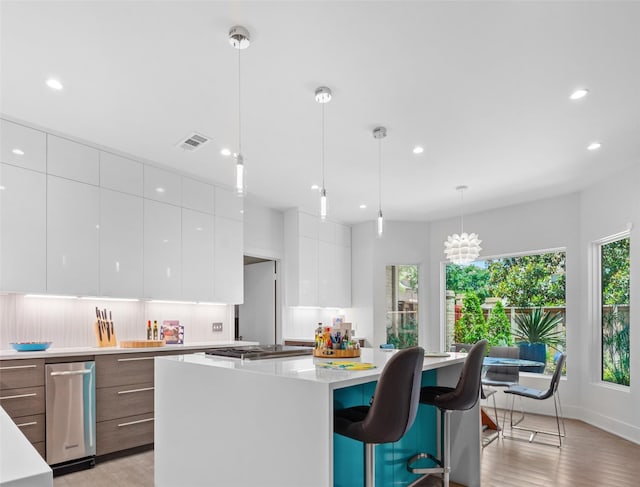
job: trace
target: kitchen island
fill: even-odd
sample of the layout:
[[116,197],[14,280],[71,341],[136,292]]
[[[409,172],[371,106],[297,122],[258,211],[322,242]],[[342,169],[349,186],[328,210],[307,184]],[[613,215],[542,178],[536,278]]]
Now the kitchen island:
[[[217,485],[242,487],[252,485],[281,487],[348,486],[362,485],[363,469],[362,444],[333,433],[333,409],[368,403],[380,374],[393,352],[364,349],[358,361],[376,364],[374,369],[358,371],[337,370],[318,367],[318,363],[328,361],[310,356],[261,360],[244,360],[196,354],[155,358],[155,483],[157,487],[180,485],[198,486]],[[435,451],[437,443],[437,415],[434,408],[421,405],[416,423],[400,442],[376,447],[376,478],[379,485],[407,485],[418,477],[407,472],[403,462],[418,451]],[[467,486],[480,486],[480,416],[477,406],[470,411],[453,414],[451,430],[452,440],[452,480]],[[463,353],[444,358],[425,357],[422,384],[455,385],[465,358]]]

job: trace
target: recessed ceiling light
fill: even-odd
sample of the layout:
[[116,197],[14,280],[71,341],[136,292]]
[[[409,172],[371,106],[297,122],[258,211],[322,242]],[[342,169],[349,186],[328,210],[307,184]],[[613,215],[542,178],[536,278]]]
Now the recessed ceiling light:
[[52,78],[51,78],[46,81],[47,86],[48,86],[52,89],[59,91],[63,89],[63,85],[62,84],[59,80]]
[[599,142],[594,142],[588,145],[587,149],[591,151],[601,148],[602,144]]
[[0,190],[5,190],[5,186],[0,185]]
[[589,90],[584,88],[583,88],[575,90],[570,96],[570,100],[577,100],[582,98],[586,96],[589,92]]
[[227,156],[231,155],[231,151],[229,149],[225,148],[223,148],[220,152],[222,156]]
[[367,205],[365,204],[360,204],[359,207],[361,209],[366,209],[367,207]]
[[14,148],[12,151],[13,154],[21,156],[24,155],[24,151],[18,148]]
[[196,227],[196,229],[195,227],[196,231],[201,231],[204,229],[201,227]]
[[413,149],[413,153],[416,154],[420,154],[424,152],[424,148],[420,146],[415,146]]
[[319,185],[315,184],[314,183],[311,187],[311,190],[319,190]]
[[155,188],[155,191],[159,193],[164,193],[165,191],[166,190],[162,187],[159,187]]

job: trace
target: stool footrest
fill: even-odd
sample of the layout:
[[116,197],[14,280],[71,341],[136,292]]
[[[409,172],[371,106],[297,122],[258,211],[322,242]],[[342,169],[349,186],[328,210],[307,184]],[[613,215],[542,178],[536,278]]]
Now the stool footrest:
[[[414,474],[421,474],[419,475],[438,473],[444,473],[449,471],[449,469],[444,467],[442,461],[431,454],[427,453],[418,453],[410,458],[407,462],[407,470]],[[422,459],[427,459],[432,461],[436,463],[440,467],[431,467],[425,468],[411,467],[414,463]]]

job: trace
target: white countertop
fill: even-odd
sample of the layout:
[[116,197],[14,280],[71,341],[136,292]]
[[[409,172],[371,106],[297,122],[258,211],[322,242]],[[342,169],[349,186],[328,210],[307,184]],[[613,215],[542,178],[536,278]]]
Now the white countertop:
[[6,350],[0,350],[0,360],[26,359],[92,355],[98,355],[119,353],[166,352],[184,351],[189,354],[189,350],[229,346],[252,345],[257,345],[257,342],[247,341],[228,341],[190,342],[180,345],[167,345],[160,347],[130,348],[112,347],[69,347],[65,348],[52,346],[48,350],[36,352],[19,352],[12,349]]
[[0,486],[7,487],[51,487],[53,483],[53,475],[51,469],[0,405]]
[[[257,374],[329,384],[333,388],[340,388],[376,380],[390,357],[398,351],[394,350],[386,351],[378,349],[362,348],[360,358],[352,358],[328,359],[309,356],[287,357],[256,360],[246,360],[209,355],[202,353],[180,357],[172,356],[162,357],[158,360],[170,360],[198,366],[207,367],[230,369],[245,373]],[[457,363],[463,363],[468,354],[460,353],[451,353],[449,357],[425,357],[423,370],[431,370]],[[372,369],[359,371],[322,368],[315,365],[319,363],[330,361],[346,361],[373,363],[376,367]]]

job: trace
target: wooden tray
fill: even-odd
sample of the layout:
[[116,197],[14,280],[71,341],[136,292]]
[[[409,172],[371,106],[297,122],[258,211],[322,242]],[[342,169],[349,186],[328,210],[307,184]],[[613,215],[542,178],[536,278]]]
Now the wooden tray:
[[119,345],[122,348],[140,348],[157,347],[161,347],[165,345],[164,340],[128,340],[126,341],[120,341]]
[[317,357],[328,358],[351,358],[360,357],[361,353],[361,349],[347,350],[325,350],[313,349],[313,355]]

